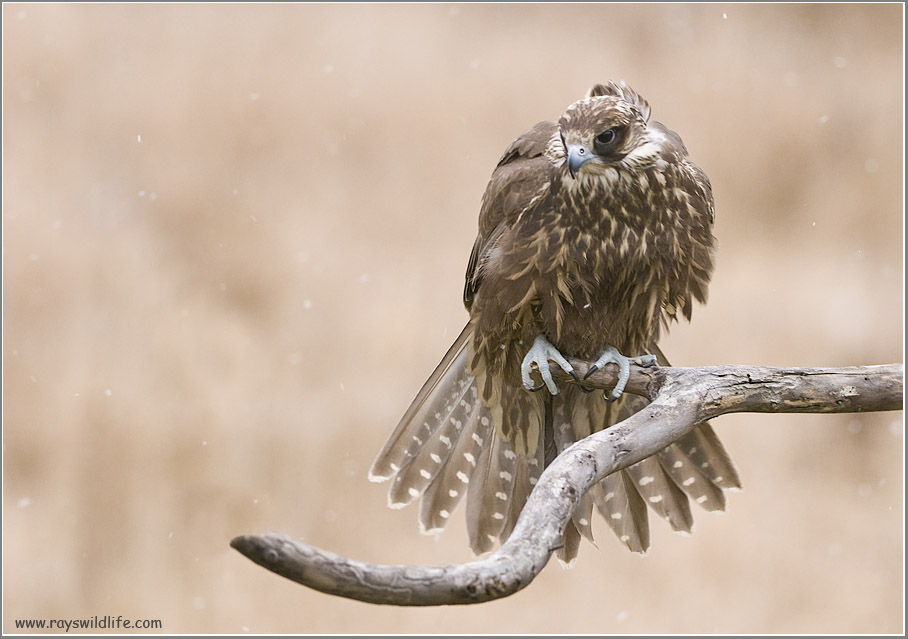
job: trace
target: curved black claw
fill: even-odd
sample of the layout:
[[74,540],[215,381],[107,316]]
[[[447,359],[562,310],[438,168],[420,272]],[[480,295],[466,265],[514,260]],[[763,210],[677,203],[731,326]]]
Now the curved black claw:
[[[581,379],[575,371],[571,370],[569,373],[573,379],[577,384],[578,388],[585,393],[591,393],[594,389],[588,388],[580,384]],[[583,378],[586,379],[586,376]]]
[[599,366],[597,364],[593,364],[588,370],[584,376],[583,379],[587,379],[597,371],[599,370]]
[[546,387],[545,383],[536,386],[528,388],[527,389],[528,391],[534,393],[539,391]]

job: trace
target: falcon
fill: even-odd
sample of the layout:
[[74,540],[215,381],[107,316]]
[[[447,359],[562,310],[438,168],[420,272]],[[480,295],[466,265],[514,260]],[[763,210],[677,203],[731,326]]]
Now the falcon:
[[[715,250],[713,197],[708,177],[689,157],[680,136],[650,117],[650,104],[623,82],[591,87],[586,97],[568,106],[557,122],[543,121],[519,136],[504,152],[483,195],[476,238],[467,268],[463,300],[471,318],[416,397],[372,465],[371,481],[390,481],[389,506],[398,509],[420,498],[419,520],[423,533],[439,533],[464,498],[470,547],[478,555],[489,551],[508,538],[530,493],[545,466],[572,443],[618,422],[645,407],[646,399],[622,393],[631,365],[669,365],[657,344],[661,332],[681,315],[690,320],[694,300],[705,303]],[[725,509],[724,490],[741,488],[736,468],[708,422],[660,452],[598,482],[582,498],[566,528],[557,557],[568,564],[576,558],[581,536],[593,541],[592,512],[597,509],[616,536],[629,550],[645,554],[649,546],[648,508],[678,531],[689,534],[693,524],[690,499],[708,511]],[[612,392],[594,393],[577,383],[557,388],[550,373],[553,364],[577,378],[566,356],[594,361],[593,371],[610,363],[619,366],[619,382]]]

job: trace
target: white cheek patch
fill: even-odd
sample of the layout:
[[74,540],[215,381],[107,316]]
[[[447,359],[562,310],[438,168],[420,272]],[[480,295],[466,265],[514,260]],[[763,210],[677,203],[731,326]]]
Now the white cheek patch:
[[663,133],[653,128],[648,128],[645,137],[647,141],[636,148],[626,155],[621,164],[627,166],[631,166],[651,163],[659,158],[663,147],[667,140]]
[[634,149],[624,157],[621,163],[627,166],[632,166],[644,163],[649,163],[660,154],[662,146],[656,142],[650,141]]

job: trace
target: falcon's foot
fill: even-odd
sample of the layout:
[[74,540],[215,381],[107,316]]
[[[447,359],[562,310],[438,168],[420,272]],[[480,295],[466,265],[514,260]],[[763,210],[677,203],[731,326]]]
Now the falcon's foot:
[[[549,360],[553,361],[578,382],[580,378],[567,360],[543,335],[539,335],[535,340],[524,359],[521,366],[522,381],[525,388],[533,393],[547,387],[552,395],[558,395],[558,389],[553,380],[549,364]],[[531,367],[535,363],[544,383],[536,387],[531,377]]]
[[656,363],[656,359],[655,355],[649,354],[632,357],[627,357],[623,355],[614,346],[608,346],[584,376],[585,380],[602,367],[609,363],[617,364],[619,368],[619,380],[610,394],[604,394],[606,401],[614,401],[620,398],[622,395],[630,374],[630,363],[634,363],[643,367],[648,367],[652,366]]

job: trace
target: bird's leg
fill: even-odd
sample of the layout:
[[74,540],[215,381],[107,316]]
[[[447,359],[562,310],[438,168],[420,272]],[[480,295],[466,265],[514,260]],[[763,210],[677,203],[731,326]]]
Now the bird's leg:
[[[523,385],[528,391],[535,392],[546,386],[552,395],[558,395],[558,390],[553,380],[548,362],[551,360],[558,364],[564,371],[572,376],[574,380],[579,382],[579,377],[571,365],[566,359],[543,335],[538,335],[522,362],[521,370]],[[531,367],[535,363],[544,383],[536,387],[531,377]]]
[[627,357],[623,355],[613,346],[608,346],[593,365],[588,370],[583,379],[586,379],[602,367],[609,363],[614,363],[618,365],[619,371],[619,379],[610,395],[604,394],[606,401],[614,401],[620,398],[623,393],[626,384],[629,378],[630,370],[630,363],[634,363],[640,366],[645,367],[653,366],[656,362],[656,355],[649,354],[632,357]]

